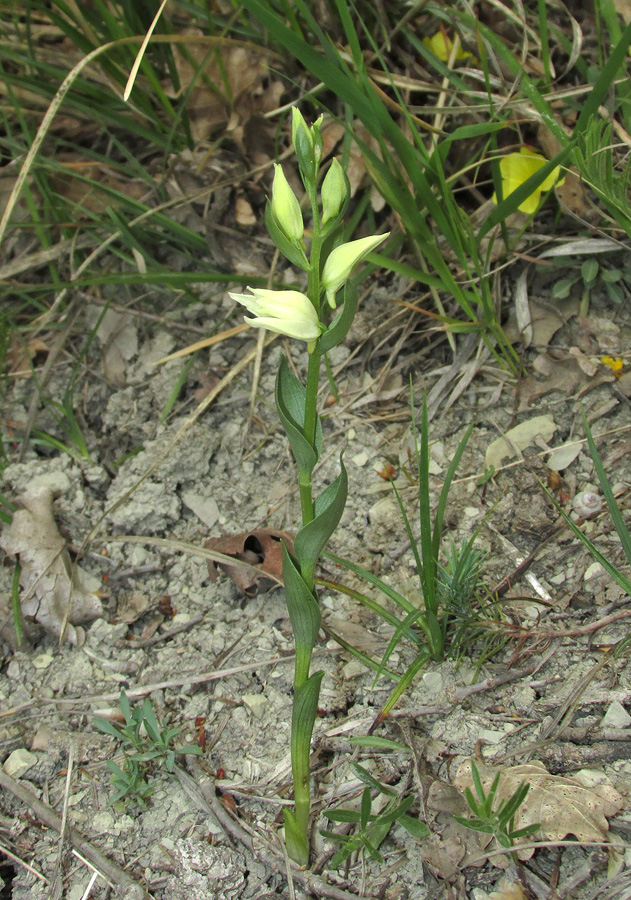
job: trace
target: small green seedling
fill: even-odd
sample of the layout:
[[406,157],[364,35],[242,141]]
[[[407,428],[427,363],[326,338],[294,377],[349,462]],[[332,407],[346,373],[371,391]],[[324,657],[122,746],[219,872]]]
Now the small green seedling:
[[492,835],[501,847],[508,849],[512,848],[516,839],[534,834],[540,828],[539,824],[530,825],[520,829],[515,829],[514,824],[515,815],[524,802],[531,786],[523,781],[510,798],[499,805],[497,809],[493,808],[501,773],[497,773],[488,792],[485,793],[477,767],[472,760],[471,764],[473,781],[477,796],[477,800],[469,788],[465,788],[465,797],[474,818],[468,818],[454,815],[455,820],[466,827],[484,834]]
[[[416,818],[407,814],[414,801],[414,795],[405,796],[402,800],[394,790],[381,784],[361,765],[351,762],[351,767],[359,779],[366,785],[362,792],[360,810],[346,809],[341,808],[324,811],[325,817],[335,822],[357,825],[357,829],[350,834],[341,834],[327,830],[319,830],[322,835],[342,845],[331,860],[331,868],[337,868],[354,853],[366,853],[378,863],[383,864],[384,860],[379,851],[379,847],[386,837],[393,824],[398,823],[415,838],[420,839],[426,836],[429,832],[427,825]],[[373,792],[390,798],[382,810],[376,814],[372,812]]]
[[181,748],[175,748],[171,745],[182,729],[178,728],[161,728],[156,718],[151,701],[147,698],[142,705],[131,708],[127,695],[122,691],[119,700],[119,705],[126,724],[119,728],[103,717],[95,716],[93,722],[98,729],[121,742],[124,761],[122,768],[111,760],[106,761],[111,773],[111,783],[116,792],[109,804],[122,800],[125,804],[134,800],[141,806],[146,806],[153,789],[147,778],[164,766],[169,774],[173,774],[176,756],[182,754],[201,754],[201,748],[196,745],[187,745]]
[[555,282],[551,292],[554,299],[566,299],[572,290],[579,287],[581,296],[580,315],[584,316],[588,314],[589,310],[591,294],[597,284],[603,287],[611,301],[618,306],[624,300],[626,295],[624,286],[631,281],[631,272],[628,267],[624,268],[605,267],[599,260],[592,256],[582,261],[578,269],[578,261],[564,259],[563,266],[573,265],[567,275]]

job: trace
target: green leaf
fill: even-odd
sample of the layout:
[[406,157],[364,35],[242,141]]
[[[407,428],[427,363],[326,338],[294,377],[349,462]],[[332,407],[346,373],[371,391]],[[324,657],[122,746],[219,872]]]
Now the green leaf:
[[347,823],[359,823],[361,820],[361,815],[356,811],[344,809],[338,810],[328,810],[323,812],[323,815],[332,821]]
[[295,691],[292,712],[291,739],[291,760],[309,759],[312,733],[317,713],[317,707],[320,691],[320,687],[324,672],[320,671],[315,673]]
[[576,278],[566,278],[560,280],[553,285],[552,290],[552,297],[556,299],[564,299],[569,296],[571,288],[573,287],[577,280]]
[[305,577],[312,576],[318,558],[326,543],[339,524],[346,503],[348,484],[346,471],[340,456],[341,473],[315,500],[315,517],[312,521],[300,528],[294,541],[294,552]]
[[298,684],[308,676],[311,653],[316,641],[321,621],[321,611],[317,600],[315,596],[306,584],[292,557],[283,543],[283,576],[286,602],[293,630],[297,656],[295,677]]
[[587,437],[589,449],[593,462],[607,505],[627,561],[631,566],[631,536],[625,522],[599,456],[593,436],[584,410],[582,410],[583,422]]
[[310,268],[310,264],[303,249],[290,241],[283,233],[278,226],[271,210],[271,205],[268,200],[265,211],[265,221],[268,232],[274,243],[282,254],[291,262],[296,266],[307,272]]
[[590,285],[594,283],[598,275],[599,265],[598,260],[592,257],[585,260],[581,266],[581,275],[583,280],[586,285]]
[[372,805],[371,793],[369,787],[365,787],[362,793],[360,816],[361,814],[360,822],[362,830],[366,829],[370,820],[370,817]]
[[410,834],[417,839],[421,839],[428,835],[430,832],[429,828],[426,823],[407,815],[402,815],[398,820],[400,825]]
[[357,290],[355,285],[347,281],[344,291],[344,301],[342,311],[332,323],[320,339],[317,345],[317,353],[325,353],[339,344],[346,336],[350,328],[355,316],[357,308]]
[[122,735],[119,729],[112,725],[113,724],[103,717],[95,716],[92,721],[94,726],[104,733],[114,737],[118,740],[121,740]]
[[396,797],[396,792],[392,789],[383,785],[370,773],[364,767],[357,763],[350,761],[350,767],[359,779],[363,783],[369,787],[374,789],[381,793],[392,797]]
[[311,446],[304,434],[304,425],[306,394],[306,389],[291,371],[285,355],[280,360],[276,383],[276,402],[278,413],[287,436],[299,470],[311,472],[315,466],[322,448],[322,430],[319,416],[316,424],[315,447]]

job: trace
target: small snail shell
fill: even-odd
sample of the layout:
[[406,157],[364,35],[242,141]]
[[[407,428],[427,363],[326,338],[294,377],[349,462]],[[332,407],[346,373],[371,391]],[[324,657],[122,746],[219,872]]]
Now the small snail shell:
[[573,510],[579,518],[584,519],[590,518],[597,514],[601,511],[603,506],[601,497],[593,491],[581,491],[576,494],[573,501]]

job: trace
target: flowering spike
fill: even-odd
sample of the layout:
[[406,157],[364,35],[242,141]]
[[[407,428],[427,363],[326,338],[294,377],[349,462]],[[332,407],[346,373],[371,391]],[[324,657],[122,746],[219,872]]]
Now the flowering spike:
[[344,171],[338,160],[334,158],[322,184],[321,190],[322,210],[322,226],[337,216],[346,202],[349,194],[348,180]]
[[327,300],[331,307],[335,309],[336,303],[335,298],[338,290],[349,278],[354,267],[384,240],[388,237],[390,232],[380,235],[375,235],[346,243],[339,246],[332,251],[327,259],[323,269],[321,282],[326,292]]
[[274,164],[275,172],[273,183],[271,205],[272,213],[279,228],[286,237],[294,244],[301,243],[304,231],[303,218],[299,202],[287,180],[282,168],[279,164]]
[[251,294],[229,293],[230,298],[246,307],[249,312],[253,314],[254,318],[245,317],[245,321],[251,326],[260,327],[307,342],[311,351],[321,334],[319,319],[316,310],[306,295],[295,290],[279,291],[247,287]]

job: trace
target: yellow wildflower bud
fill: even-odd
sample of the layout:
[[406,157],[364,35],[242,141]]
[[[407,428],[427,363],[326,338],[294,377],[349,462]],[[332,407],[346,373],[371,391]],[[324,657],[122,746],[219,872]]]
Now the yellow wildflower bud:
[[294,244],[302,241],[304,231],[303,218],[299,202],[288,182],[280,164],[274,164],[275,172],[272,191],[271,208],[276,223],[285,236]]
[[322,208],[322,225],[326,224],[329,220],[337,216],[345,202],[348,196],[348,185],[346,176],[342,167],[338,160],[334,158],[322,184],[321,192]]
[[251,294],[229,293],[230,298],[246,307],[249,312],[253,314],[254,318],[245,317],[245,321],[251,326],[265,328],[312,344],[322,335],[317,312],[308,297],[304,294],[295,290],[279,291],[247,287]]
[[[505,199],[541,168],[548,161],[541,155],[536,153],[527,147],[521,146],[519,153],[512,153],[500,158],[500,171],[502,182],[502,192]],[[518,208],[522,213],[531,214],[536,213],[542,193],[547,192],[556,185],[563,185],[564,178],[560,177],[560,167],[555,167],[551,174],[522,202]],[[495,193],[492,200],[497,203]]]
[[388,237],[390,232],[380,235],[374,235],[340,245],[331,252],[326,261],[322,274],[322,285],[326,291],[327,301],[333,309],[336,305],[336,294],[340,287],[348,280],[354,267],[382,242]]

